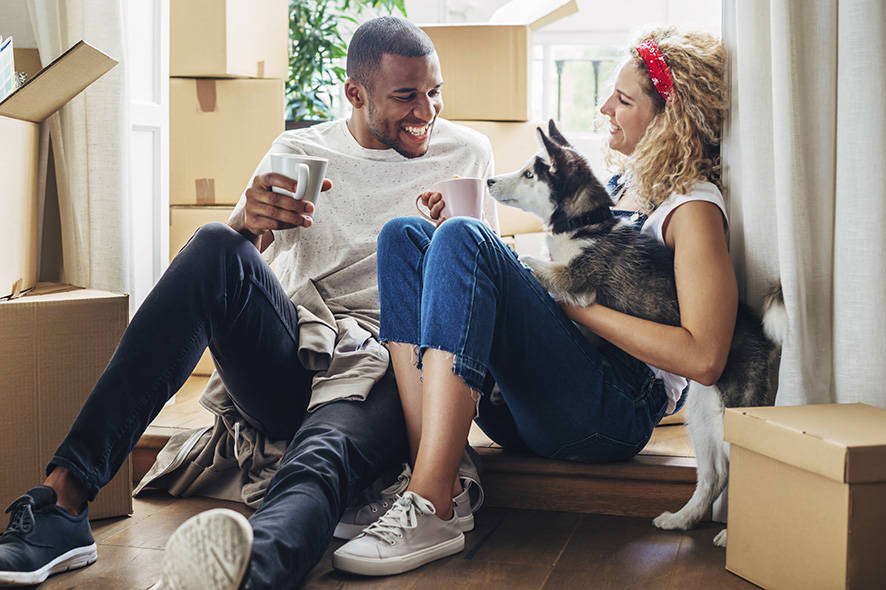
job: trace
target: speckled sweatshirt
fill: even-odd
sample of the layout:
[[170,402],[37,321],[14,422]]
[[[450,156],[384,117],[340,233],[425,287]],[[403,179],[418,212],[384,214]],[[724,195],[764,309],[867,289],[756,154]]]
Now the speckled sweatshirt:
[[[285,132],[275,140],[254,174],[270,172],[270,154],[306,154],[330,159],[326,176],[332,180],[334,188],[319,195],[311,227],[274,231],[274,240],[264,254],[289,297],[297,305],[299,322],[299,358],[306,367],[316,371],[309,410],[339,398],[363,399],[388,366],[388,351],[376,341],[379,327],[379,303],[376,270],[376,239],[385,222],[395,217],[416,215],[415,198],[438,181],[456,176],[487,177],[494,173],[490,141],[480,133],[439,118],[432,131],[428,152],[420,157],[408,159],[392,149],[377,150],[360,147],[343,120],[320,124],[306,129]],[[494,204],[489,197],[483,207],[487,220],[497,229]],[[245,191],[236,208],[245,207]]]

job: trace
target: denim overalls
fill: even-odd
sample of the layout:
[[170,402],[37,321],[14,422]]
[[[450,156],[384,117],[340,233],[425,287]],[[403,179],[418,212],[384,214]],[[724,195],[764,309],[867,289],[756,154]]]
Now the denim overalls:
[[[616,461],[631,458],[643,448],[668,405],[664,386],[644,363],[605,341],[590,342],[516,256],[487,226],[472,218],[451,218],[437,228],[422,219],[412,217],[390,220],[380,234],[377,253],[381,307],[381,340],[418,345],[420,353],[429,347],[453,353],[453,370],[472,389],[482,393],[476,421],[489,437],[506,448],[528,449],[545,457],[591,462]],[[502,397],[488,395],[495,383]]]

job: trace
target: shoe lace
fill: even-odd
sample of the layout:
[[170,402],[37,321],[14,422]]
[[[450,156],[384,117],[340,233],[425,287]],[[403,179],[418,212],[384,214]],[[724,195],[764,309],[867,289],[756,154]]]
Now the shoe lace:
[[34,499],[28,495],[24,495],[14,501],[4,512],[11,513],[9,524],[7,528],[1,535],[15,534],[20,536],[28,534],[34,529],[35,519],[33,512]]
[[404,464],[404,470],[397,476],[397,481],[393,483],[379,492],[380,498],[395,499],[406,490],[411,480],[411,469],[409,464]]
[[377,512],[380,504],[385,510],[406,490],[411,480],[411,467],[405,462],[403,471],[398,475],[397,480],[387,487],[378,492],[378,496],[369,501],[368,504],[372,512]]
[[392,507],[374,523],[364,530],[364,534],[374,536],[392,545],[396,543],[397,539],[403,537],[403,529],[411,529],[416,527],[418,514],[435,514],[435,509],[432,503],[411,492],[407,492],[402,496],[398,497]]

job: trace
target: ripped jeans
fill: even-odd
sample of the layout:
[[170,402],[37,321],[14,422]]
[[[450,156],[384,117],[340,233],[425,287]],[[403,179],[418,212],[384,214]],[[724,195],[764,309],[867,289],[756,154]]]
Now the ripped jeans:
[[[545,457],[588,462],[616,461],[631,458],[644,447],[668,406],[664,387],[645,364],[605,341],[591,343],[514,254],[488,227],[471,218],[452,218],[436,228],[420,218],[395,218],[385,225],[379,237],[377,255],[381,309],[381,340],[417,345],[420,369],[421,353],[429,347],[453,354],[453,370],[470,388],[481,393],[476,422],[490,438],[506,448],[526,449]],[[496,383],[501,395],[489,395]]]

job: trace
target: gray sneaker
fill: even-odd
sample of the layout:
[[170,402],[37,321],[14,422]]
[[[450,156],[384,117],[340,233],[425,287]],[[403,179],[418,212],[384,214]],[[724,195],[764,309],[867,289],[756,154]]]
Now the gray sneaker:
[[[334,538],[349,540],[360,534],[365,528],[378,520],[383,514],[389,510],[401,493],[405,491],[411,481],[411,469],[408,464],[404,464],[404,469],[392,485],[380,491],[376,497],[372,499],[363,498],[363,504],[350,507],[345,510],[333,533]],[[473,513],[481,506],[483,499],[483,493],[478,483],[471,479],[459,477],[464,489],[453,498],[458,524],[462,532],[468,532],[474,529],[474,518]]]
[[427,563],[462,551],[464,547],[464,537],[455,514],[447,522],[436,517],[433,503],[408,490],[399,498],[387,512],[358,536],[334,552],[332,562],[334,568],[350,573],[375,576],[399,574],[416,568]]
[[355,506],[348,507],[344,512],[332,535],[336,538],[349,540],[360,534],[365,528],[378,520],[394,503],[397,497],[406,490],[411,478],[411,469],[408,463],[403,463],[403,470],[398,476],[396,481],[389,486],[381,490],[375,498],[361,497],[362,502]]
[[153,588],[165,590],[199,590],[210,588],[217,590],[239,590],[247,571],[250,560],[253,536],[252,528],[244,516],[230,509],[211,509],[191,517],[179,526],[167,542],[163,558],[162,578]]

